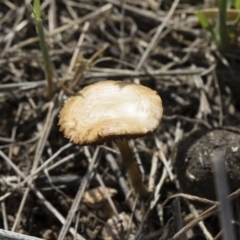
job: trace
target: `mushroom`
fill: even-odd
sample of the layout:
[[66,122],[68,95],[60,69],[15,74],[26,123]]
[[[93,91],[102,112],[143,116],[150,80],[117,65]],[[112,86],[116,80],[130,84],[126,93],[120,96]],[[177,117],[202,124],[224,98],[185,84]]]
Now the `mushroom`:
[[79,91],[77,95],[72,97],[66,102],[61,111],[59,117],[59,121],[60,129],[69,140],[79,145],[101,144],[109,140],[114,140],[118,147],[122,156],[126,163],[133,188],[140,196],[145,197],[149,195],[148,189],[142,182],[141,173],[128,144],[128,140],[143,136],[155,130],[160,123],[163,111],[161,98],[156,92],[144,86],[128,82],[120,81],[112,81],[103,81],[90,85]]

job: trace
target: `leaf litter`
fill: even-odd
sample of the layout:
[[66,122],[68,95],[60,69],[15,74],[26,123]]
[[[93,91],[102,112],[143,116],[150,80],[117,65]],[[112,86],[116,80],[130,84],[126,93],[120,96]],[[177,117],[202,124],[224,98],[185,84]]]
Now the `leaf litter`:
[[[50,56],[54,66],[54,80],[58,90],[51,100],[46,98],[46,84],[42,59],[35,27],[28,1],[16,1],[2,0],[0,4],[0,96],[0,203],[0,228],[31,236],[47,239],[116,239],[112,234],[105,236],[109,225],[115,223],[119,239],[216,239],[222,234],[218,222],[218,203],[194,196],[182,194],[176,180],[175,170],[172,164],[172,155],[177,141],[196,129],[229,127],[239,129],[240,110],[239,53],[239,38],[234,46],[227,50],[219,50],[212,44],[211,37],[200,25],[195,15],[196,10],[215,7],[213,1],[163,1],[151,0],[121,1],[115,0],[93,1],[41,1],[42,15]],[[163,100],[164,114],[161,125],[152,135],[129,142],[143,174],[144,180],[154,192],[147,201],[135,195],[129,181],[125,167],[114,144],[86,147],[81,147],[70,144],[62,135],[57,126],[59,110],[66,99],[87,85],[106,79],[135,81],[156,90]],[[106,208],[101,205],[91,209],[86,203],[86,197],[100,187],[104,190],[100,194]],[[233,195],[235,209],[239,206],[237,190]],[[233,220],[237,225],[240,216],[234,213]],[[200,202],[204,207],[195,206],[194,201]]]

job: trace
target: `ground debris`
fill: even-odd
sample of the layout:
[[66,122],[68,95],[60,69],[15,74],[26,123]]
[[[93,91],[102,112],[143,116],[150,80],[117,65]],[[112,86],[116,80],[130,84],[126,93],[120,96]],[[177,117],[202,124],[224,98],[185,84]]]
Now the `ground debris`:
[[[193,131],[204,128],[208,129],[230,127],[239,130],[240,108],[240,84],[239,75],[240,37],[235,39],[235,45],[225,50],[220,50],[215,47],[210,35],[200,25],[195,15],[196,10],[216,7],[215,1],[201,0],[192,1],[144,0],[91,0],[71,1],[63,0],[41,1],[43,23],[50,56],[54,69],[54,80],[58,89],[51,100],[46,97],[47,89],[41,52],[29,1],[3,0],[0,5],[0,95],[0,228],[40,238],[65,240],[82,239],[117,239],[121,236],[126,239],[169,239],[173,236],[180,239],[181,229],[170,227],[176,225],[176,221],[182,218],[186,231],[186,239],[206,239],[217,238],[221,228],[218,226],[217,208],[211,200],[202,200],[206,208],[209,204],[212,209],[204,211],[200,208],[195,210],[187,200],[196,201],[196,196],[188,196],[182,193],[176,181],[176,170],[173,165],[173,153],[177,142]],[[134,193],[124,164],[114,143],[109,143],[99,146],[77,146],[67,142],[59,130],[58,121],[59,111],[65,101],[84,87],[103,80],[121,80],[135,82],[154,89],[162,98],[164,110],[163,118],[159,128],[151,135],[129,142],[141,172],[144,183],[148,183],[153,194],[147,199],[142,199]],[[179,196],[179,211],[173,211],[172,200]],[[239,209],[238,194],[234,194],[234,208]],[[236,212],[232,220],[238,229],[239,216]],[[231,149],[231,154],[237,154],[239,150],[234,144]],[[74,201],[81,203],[72,208]],[[235,162],[236,170],[239,165]],[[68,218],[69,213],[74,217]]]

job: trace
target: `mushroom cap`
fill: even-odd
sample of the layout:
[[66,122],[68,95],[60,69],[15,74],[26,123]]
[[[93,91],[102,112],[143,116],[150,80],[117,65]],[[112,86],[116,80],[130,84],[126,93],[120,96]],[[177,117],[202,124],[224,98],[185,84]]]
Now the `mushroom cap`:
[[68,100],[64,105],[59,116],[59,121],[60,129],[69,140],[77,144],[82,145],[101,143],[109,139],[124,138],[130,139],[139,137],[155,130],[160,123],[163,111],[161,98],[156,92],[144,86],[133,83],[118,81],[103,81],[90,85],[79,91],[77,95],[70,98]]

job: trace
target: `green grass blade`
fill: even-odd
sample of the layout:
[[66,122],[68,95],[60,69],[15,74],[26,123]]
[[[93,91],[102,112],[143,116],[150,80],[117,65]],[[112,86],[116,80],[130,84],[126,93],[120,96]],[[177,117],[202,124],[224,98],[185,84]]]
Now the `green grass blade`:
[[218,46],[218,47],[223,48],[227,47],[229,43],[229,37],[226,22],[226,16],[227,4],[227,0],[218,0],[217,2],[218,4],[219,12],[217,21],[216,26],[214,30],[215,35]]
[[36,27],[40,42],[40,46],[43,58],[44,65],[45,71],[45,75],[47,82],[48,93],[48,97],[51,98],[55,89],[55,87],[53,81],[53,69],[49,54],[47,45],[46,43],[44,31],[42,23],[41,16],[40,1],[38,0],[34,0],[34,15]]
[[196,15],[202,27],[208,30],[210,30],[212,28],[208,20],[208,19],[204,13],[200,11],[198,11],[197,10]]
[[234,8],[236,9],[240,9],[240,0],[235,0],[234,3]]

